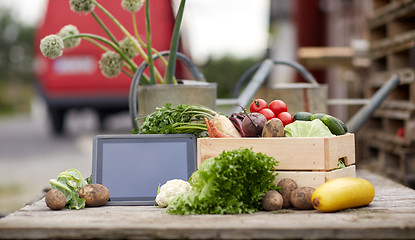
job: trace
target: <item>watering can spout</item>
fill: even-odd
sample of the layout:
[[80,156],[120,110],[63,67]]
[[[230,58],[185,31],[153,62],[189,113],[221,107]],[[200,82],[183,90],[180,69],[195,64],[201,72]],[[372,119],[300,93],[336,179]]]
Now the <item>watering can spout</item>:
[[395,89],[400,83],[400,79],[398,75],[394,74],[372,97],[369,103],[367,104],[358,111],[347,123],[348,128],[350,133],[356,133],[372,115],[375,111],[381,104],[385,98],[389,95],[391,91]]

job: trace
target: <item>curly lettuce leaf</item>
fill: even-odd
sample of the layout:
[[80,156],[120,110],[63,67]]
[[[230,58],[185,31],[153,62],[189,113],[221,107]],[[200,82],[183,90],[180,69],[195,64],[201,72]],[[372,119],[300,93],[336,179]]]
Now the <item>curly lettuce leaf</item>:
[[261,207],[260,203],[263,195],[269,190],[273,189],[277,189],[274,182],[276,174],[273,170],[278,163],[274,158],[261,153],[256,153],[248,149],[241,149],[224,152],[218,157],[205,160],[200,167],[192,176],[189,181],[192,186],[192,191],[177,196],[173,198],[166,210],[169,214],[227,214],[250,213],[258,211]]
[[70,169],[66,171],[61,173],[56,179],[50,179],[51,188],[60,190],[66,197],[66,201],[70,209],[81,209],[85,207],[85,199],[80,198],[78,192],[83,186],[87,185],[87,181],[83,178],[81,173],[75,169]]
[[334,136],[326,125],[319,119],[315,119],[311,121],[295,121],[292,123],[285,126],[284,129],[286,133],[286,137],[330,137]]

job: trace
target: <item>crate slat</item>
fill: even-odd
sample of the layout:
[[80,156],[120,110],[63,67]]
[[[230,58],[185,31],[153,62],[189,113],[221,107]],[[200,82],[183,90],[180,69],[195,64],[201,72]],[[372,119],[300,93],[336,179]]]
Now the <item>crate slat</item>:
[[277,185],[279,181],[284,178],[288,178],[292,179],[296,182],[298,187],[311,187],[316,188],[322,184],[328,181],[336,178],[345,177],[356,177],[356,169],[355,164],[347,167],[330,171],[276,171],[277,174],[275,182]]
[[249,148],[256,152],[260,152],[266,154],[275,158],[279,163],[276,170],[313,170],[328,171],[337,168],[338,159],[342,159],[347,166],[355,164],[355,147],[354,134],[346,134],[346,135],[324,138],[289,138],[285,137],[277,138],[199,138],[197,141],[197,160],[199,166],[206,158],[216,157],[224,151],[228,151],[243,148]]

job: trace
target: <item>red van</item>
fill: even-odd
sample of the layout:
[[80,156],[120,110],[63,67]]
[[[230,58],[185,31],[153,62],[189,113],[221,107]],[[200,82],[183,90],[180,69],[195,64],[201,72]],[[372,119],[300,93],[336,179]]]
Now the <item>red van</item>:
[[[91,108],[97,111],[102,126],[107,115],[121,111],[128,110],[128,97],[131,78],[122,73],[115,78],[108,78],[103,76],[98,66],[98,62],[103,52],[102,50],[85,40],[78,46],[72,49],[65,49],[62,56],[52,60],[45,57],[40,53],[39,46],[40,40],[47,35],[59,32],[62,27],[69,24],[75,25],[81,33],[92,33],[108,37],[91,14],[81,14],[71,11],[68,0],[49,0],[44,18],[38,26],[35,38],[36,59],[35,76],[39,92],[46,102],[51,120],[53,133],[62,134],[64,130],[65,115],[70,109],[83,108]],[[174,25],[174,14],[170,1],[152,1],[150,8],[152,39],[153,47],[160,51],[168,50]],[[108,10],[133,34],[133,23],[131,13],[123,9],[120,0],[101,0],[98,2]],[[96,7],[95,12],[105,23],[119,41],[125,37],[111,20]],[[144,7],[136,13],[139,34],[145,41],[145,17]],[[134,60],[138,66],[142,60],[137,57]]]

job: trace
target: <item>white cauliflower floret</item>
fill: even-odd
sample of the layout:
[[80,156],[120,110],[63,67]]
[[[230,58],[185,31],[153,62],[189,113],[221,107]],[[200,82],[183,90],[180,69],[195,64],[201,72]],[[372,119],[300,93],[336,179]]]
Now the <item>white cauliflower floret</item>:
[[161,186],[158,194],[156,198],[156,203],[161,207],[167,207],[172,199],[177,195],[178,195],[185,192],[189,192],[192,188],[192,187],[189,183],[189,182],[179,179],[168,180],[164,185]]

